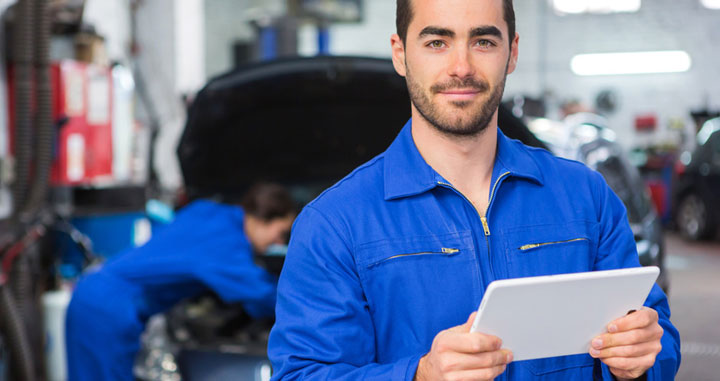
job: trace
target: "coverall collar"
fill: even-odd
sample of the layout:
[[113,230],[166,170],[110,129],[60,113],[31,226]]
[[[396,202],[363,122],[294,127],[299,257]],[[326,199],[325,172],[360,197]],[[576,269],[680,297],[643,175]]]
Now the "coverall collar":
[[[421,194],[437,186],[439,181],[444,181],[440,175],[426,162],[419,152],[413,140],[411,131],[412,119],[410,119],[384,154],[384,190],[385,200],[389,200]],[[525,179],[533,182],[539,185],[543,185],[543,176],[536,162],[529,153],[521,149],[498,128],[497,139],[497,150],[493,173],[509,172],[509,176]]]

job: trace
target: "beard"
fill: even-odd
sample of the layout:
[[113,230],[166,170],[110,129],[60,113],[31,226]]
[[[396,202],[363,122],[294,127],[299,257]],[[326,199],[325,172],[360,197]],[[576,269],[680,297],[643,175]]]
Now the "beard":
[[454,101],[450,102],[453,107],[443,109],[441,105],[434,103],[418,82],[414,80],[406,63],[406,80],[411,101],[422,117],[428,121],[437,131],[452,137],[475,137],[487,129],[502,100],[507,74],[503,75],[502,81],[492,88],[488,83],[474,78],[456,79],[447,82],[435,84],[430,87],[430,95],[434,95],[447,90],[460,88],[476,90],[481,95],[489,93],[488,99],[479,106],[470,101]]

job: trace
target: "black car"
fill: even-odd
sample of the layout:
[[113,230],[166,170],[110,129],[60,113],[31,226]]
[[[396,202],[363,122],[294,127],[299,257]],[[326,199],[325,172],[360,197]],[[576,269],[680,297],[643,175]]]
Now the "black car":
[[676,179],[673,192],[673,212],[676,225],[682,235],[689,239],[696,240],[710,238],[717,234],[720,226],[720,118],[715,118],[706,122],[698,134],[698,146],[692,154],[683,154],[676,166]]
[[579,113],[568,116],[562,123],[540,118],[529,121],[530,130],[542,141],[548,145],[550,150],[557,156],[579,161],[602,174],[606,182],[626,206],[628,221],[633,232],[640,263],[644,266],[658,266],[662,271],[656,283],[667,293],[669,287],[669,279],[665,270],[665,246],[661,220],[651,201],[649,191],[636,167],[632,165],[624,149],[616,140],[615,132],[608,128],[608,121],[599,115],[588,113]]
[[[187,123],[177,151],[188,196],[192,199],[202,197],[217,197],[232,202],[250,185],[259,180],[279,182],[291,187],[301,202],[310,200],[320,192],[387,148],[410,117],[410,101],[405,80],[396,73],[390,60],[360,57],[319,57],[287,59],[249,65],[211,80],[199,94],[190,109]],[[528,130],[525,125],[503,109],[500,113],[500,127],[507,136],[533,146],[545,147]]]

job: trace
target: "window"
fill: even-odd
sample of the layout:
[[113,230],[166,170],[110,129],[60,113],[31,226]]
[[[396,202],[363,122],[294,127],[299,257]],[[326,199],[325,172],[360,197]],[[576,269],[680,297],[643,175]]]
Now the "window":
[[[555,11],[560,14],[604,13],[637,12],[641,6],[641,0],[550,0]],[[719,0],[700,0],[703,1],[711,1],[718,2]]]
[[720,0],[700,0],[701,4],[705,7],[711,9],[720,9]]

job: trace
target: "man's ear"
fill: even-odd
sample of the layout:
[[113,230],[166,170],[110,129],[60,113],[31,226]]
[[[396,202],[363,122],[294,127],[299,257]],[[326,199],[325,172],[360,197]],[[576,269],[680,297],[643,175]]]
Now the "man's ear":
[[398,34],[392,34],[391,39],[392,59],[394,68],[399,75],[405,77],[406,73],[405,60],[405,48],[404,44],[402,40]]
[[516,33],[514,38],[511,43],[511,49],[508,64],[507,74],[511,74],[516,69],[517,65],[519,50],[518,52],[519,44],[519,35],[520,34]]

